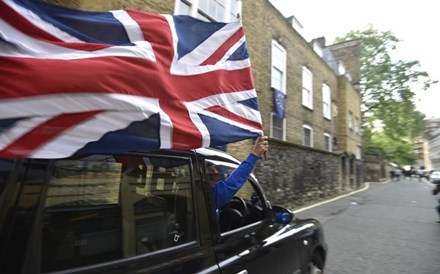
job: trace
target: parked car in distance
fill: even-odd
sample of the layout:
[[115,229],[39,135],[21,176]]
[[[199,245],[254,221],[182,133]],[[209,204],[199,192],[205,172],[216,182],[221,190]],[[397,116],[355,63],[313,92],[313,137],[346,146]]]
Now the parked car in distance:
[[440,171],[434,170],[434,172],[433,170],[429,176],[429,180],[432,181],[430,182],[436,184],[440,184]]
[[199,149],[188,151],[178,151],[164,150],[145,152],[110,154],[76,155],[65,159],[0,159],[0,273],[103,273],[110,274],[157,273],[322,273],[327,255],[327,249],[322,226],[316,219],[299,219],[288,209],[270,204],[261,186],[253,174],[231,201],[220,210],[216,211],[207,173],[207,164],[215,164],[225,177],[238,166],[239,161],[227,154],[213,149]]

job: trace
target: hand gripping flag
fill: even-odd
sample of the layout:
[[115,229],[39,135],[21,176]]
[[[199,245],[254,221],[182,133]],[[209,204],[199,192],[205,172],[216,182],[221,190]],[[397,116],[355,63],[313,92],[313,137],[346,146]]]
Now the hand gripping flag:
[[59,158],[79,153],[102,153],[164,148],[187,149],[221,145],[262,135],[262,126],[243,29],[240,22],[228,23],[217,23],[205,22],[186,16],[162,15],[132,10],[120,10],[105,12],[89,12],[64,8],[37,1],[21,0],[0,0],[0,157]]

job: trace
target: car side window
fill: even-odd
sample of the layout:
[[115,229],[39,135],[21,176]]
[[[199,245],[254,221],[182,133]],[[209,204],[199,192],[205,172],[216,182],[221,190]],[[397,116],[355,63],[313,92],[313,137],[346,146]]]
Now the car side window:
[[0,200],[0,204],[2,204],[1,202],[4,198],[3,197],[5,190],[7,181],[11,170],[13,170],[14,165],[14,161],[9,159],[0,159]]
[[44,217],[41,236],[41,272],[53,271],[105,262],[153,252],[170,248],[195,240],[194,208],[191,187],[192,178],[189,159],[178,158],[145,157],[126,155],[95,155],[80,159],[56,161],[52,171],[44,204]]
[[34,249],[29,243],[32,238],[32,230],[35,225],[35,218],[40,200],[40,195],[43,191],[47,167],[47,161],[36,159],[31,160],[21,161],[21,163],[16,165],[10,160],[3,160],[0,162],[2,177],[0,181],[1,184],[8,183],[3,189],[0,198],[1,209],[0,224],[0,240],[1,244],[0,253],[0,268],[6,273],[24,273],[28,271],[19,269],[24,265],[25,257],[23,250],[29,251]]
[[[231,200],[218,210],[218,221],[221,232],[226,232],[232,230],[254,223],[258,222],[266,218],[264,208],[264,200],[260,190],[248,179],[246,183],[240,188]],[[220,161],[208,160],[207,161],[208,166],[213,165],[218,173],[218,178],[223,181],[227,179],[237,167],[237,165]]]
[[11,167],[7,166],[10,164],[7,160],[3,159],[0,159],[0,198],[6,185],[6,183],[8,176],[9,171]]

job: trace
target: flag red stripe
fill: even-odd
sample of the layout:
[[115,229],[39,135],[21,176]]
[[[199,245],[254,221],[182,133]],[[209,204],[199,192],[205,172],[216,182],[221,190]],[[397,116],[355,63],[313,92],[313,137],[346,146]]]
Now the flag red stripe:
[[34,129],[30,132],[17,139],[11,144],[4,148],[4,150],[0,152],[0,157],[29,157],[35,150],[71,127],[81,123],[89,119],[101,111],[91,111],[93,112],[88,112],[76,114],[65,114],[54,118],[45,122]]
[[152,46],[159,65],[156,69],[168,72],[174,55],[174,49],[169,45],[173,45],[173,41],[170,28],[168,22],[163,15],[151,13],[140,11],[130,10],[126,10],[132,19],[136,21],[141,29],[143,35],[145,40],[149,42]]
[[197,128],[192,122],[187,109],[182,102],[174,102],[160,103],[161,108],[165,111],[170,118],[173,124],[172,138],[173,142],[173,148],[178,149],[189,149],[202,146],[202,137],[199,130]]
[[[157,98],[164,100],[192,101],[216,94],[250,90],[254,88],[250,68],[231,71],[219,70],[204,74],[183,76],[169,75],[157,68],[158,64],[143,59],[124,57],[105,57],[71,60],[58,60],[2,57],[0,69],[0,99],[24,98],[30,96],[38,96],[51,94],[74,93],[110,93],[129,94]],[[92,72],[93,77],[89,77]]]
[[243,37],[244,33],[243,29],[241,28],[236,32],[221,46],[209,57],[203,62],[202,61],[201,65],[211,65],[215,64],[222,59],[228,50],[237,42]]
[[241,116],[238,115],[231,112],[226,109],[219,106],[214,106],[212,107],[206,109],[206,110],[217,114],[227,118],[234,121],[241,123],[256,129],[261,130],[263,129],[262,124],[246,119]]

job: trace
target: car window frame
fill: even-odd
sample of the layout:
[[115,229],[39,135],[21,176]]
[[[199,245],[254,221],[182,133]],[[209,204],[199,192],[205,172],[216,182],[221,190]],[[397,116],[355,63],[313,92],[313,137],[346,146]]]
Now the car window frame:
[[[153,157],[184,160],[188,162],[190,174],[190,181],[192,200],[192,204],[194,215],[194,221],[193,225],[194,233],[194,240],[175,246],[173,246],[143,254],[138,254],[133,256],[106,261],[93,264],[57,270],[57,272],[64,273],[91,271],[100,271],[124,265],[148,258],[156,258],[159,256],[166,256],[177,252],[181,252],[184,250],[193,249],[201,246],[202,237],[201,237],[199,213],[197,208],[199,203],[194,193],[197,186],[195,181],[195,177],[194,173],[198,171],[194,169],[195,164],[194,158],[190,156],[177,155],[157,153],[121,153],[117,155],[120,155],[148,157]],[[40,269],[41,262],[37,251],[42,249],[41,240],[43,230],[32,228],[32,234],[27,244],[28,246],[35,247],[26,251],[22,269],[30,269],[36,266]],[[39,203],[33,227],[39,227],[44,218],[42,212],[39,210],[44,210],[44,203],[46,196]],[[47,177],[54,165],[56,161],[61,159],[47,160],[44,183],[45,187],[47,188],[49,184]],[[111,154],[103,153],[100,155],[109,155]],[[47,194],[47,189],[44,194],[45,196]]]
[[271,208],[260,185],[253,174],[251,175],[248,180],[252,185],[257,192],[259,199],[263,200],[261,205],[264,213],[264,218],[256,222],[252,223],[230,230],[231,231],[220,232],[220,227],[218,227],[220,241],[223,241],[227,239],[232,237],[236,237],[240,235],[244,235],[257,230],[272,222],[271,219]]
[[[261,203],[262,211],[264,215],[264,218],[252,223],[229,230],[230,231],[221,232],[220,225],[216,217],[212,219],[215,221],[216,227],[216,233],[218,236],[218,238],[221,242],[221,239],[228,238],[237,234],[248,233],[249,231],[253,231],[263,226],[269,222],[271,222],[271,209],[270,205],[267,200],[263,190],[256,177],[252,172],[247,180],[246,184],[250,184],[256,192]],[[205,168],[208,163],[216,165],[223,165],[229,168],[236,169],[239,165],[239,163],[231,162],[224,159],[218,159],[220,158],[213,159],[205,159]],[[211,211],[212,216],[217,216],[215,205]],[[210,195],[212,201],[214,201],[214,196],[212,191]],[[205,175],[207,182],[209,182],[209,178],[208,174]]]

